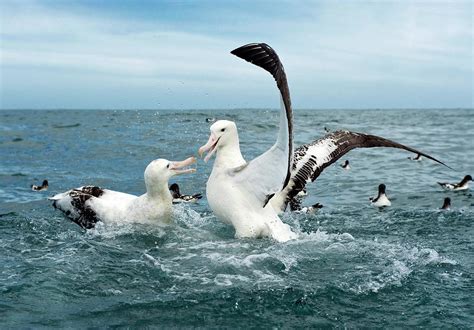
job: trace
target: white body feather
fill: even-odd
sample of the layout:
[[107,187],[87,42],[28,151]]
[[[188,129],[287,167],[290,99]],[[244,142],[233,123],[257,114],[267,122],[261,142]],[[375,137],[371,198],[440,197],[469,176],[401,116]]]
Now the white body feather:
[[225,121],[218,121],[211,126],[211,135],[207,144],[200,148],[200,153],[210,150],[207,159],[216,151],[216,158],[211,175],[208,179],[206,193],[209,204],[214,213],[221,221],[233,225],[236,237],[271,237],[278,241],[283,242],[297,237],[290,227],[282,222],[268,199],[280,191],[289,178],[293,155],[292,144],[292,114],[290,97],[285,73],[282,65],[276,53],[266,44],[249,44],[236,49],[231,53],[265,69],[272,74],[280,91],[281,106],[279,131],[275,144],[268,150],[248,163],[243,158],[240,151],[239,140],[236,126],[233,122]]
[[377,199],[375,202],[371,202],[372,205],[376,207],[386,207],[391,206],[391,202],[386,195],[387,194],[381,194]]
[[291,231],[290,227],[282,222],[269,202],[265,207],[244,187],[235,183],[235,177],[230,176],[225,168],[218,166],[218,160],[217,160],[207,184],[206,192],[208,201],[211,208],[217,217],[222,221],[232,225],[235,229],[235,236],[239,238],[248,237],[271,237],[276,240],[282,242],[298,237]]
[[469,188],[469,182],[467,182],[462,185],[459,185],[447,183],[440,184],[444,189],[454,191],[459,191],[468,190]]
[[145,168],[144,176],[147,192],[140,196],[89,186],[82,187],[58,194],[49,199],[54,201],[53,206],[59,209],[80,226],[87,229],[93,227],[97,221],[122,223],[127,222],[150,222],[164,224],[171,222],[172,208],[172,202],[173,198],[168,188],[168,179],[175,175],[194,172],[194,169],[180,169],[195,162],[195,158],[191,157],[181,162],[173,162],[163,159],[154,160]]
[[[155,222],[166,224],[171,221],[172,208],[171,204],[172,198],[170,192],[155,197],[151,197],[146,193],[140,196],[132,195],[111,190],[103,189],[104,193],[99,197],[92,197],[85,201],[85,206],[90,208],[96,214],[97,218],[104,222],[109,223],[144,222]],[[49,199],[56,201],[56,207],[62,211],[69,214],[72,217],[80,217],[79,211],[73,204],[71,194],[74,190],[65,192],[56,195]],[[75,190],[81,190],[81,187]]]

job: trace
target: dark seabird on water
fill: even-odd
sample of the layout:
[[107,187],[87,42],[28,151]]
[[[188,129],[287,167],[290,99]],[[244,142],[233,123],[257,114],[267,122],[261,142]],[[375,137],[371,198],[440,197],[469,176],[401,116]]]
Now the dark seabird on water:
[[319,209],[323,208],[323,205],[319,203],[316,203],[311,206],[307,207],[304,207],[297,211],[299,213],[313,214],[317,212]]
[[384,207],[391,206],[391,203],[386,194],[386,188],[385,184],[380,184],[378,187],[378,196],[369,198],[369,201],[370,199],[372,205],[378,207]]
[[456,191],[460,191],[469,189],[469,181],[472,181],[472,179],[471,175],[467,175],[458,183],[454,183],[438,182],[439,185],[443,188],[447,190]]
[[341,165],[341,167],[345,170],[350,170],[351,168],[349,162],[349,160],[345,160],[344,164]]
[[415,161],[420,161],[422,160],[422,156],[420,154],[416,154],[416,156],[414,157],[408,157],[408,159]]
[[444,200],[443,204],[441,208],[443,210],[450,210],[451,206],[451,199],[448,197],[447,196]]
[[200,199],[202,198],[202,194],[198,193],[199,194],[189,195],[183,195],[180,193],[180,189],[178,184],[177,183],[173,183],[169,188],[170,191],[173,198],[173,203],[189,202],[192,203],[196,202]]
[[44,180],[41,186],[33,185],[31,185],[31,189],[34,191],[46,191],[48,188],[49,187],[48,180]]

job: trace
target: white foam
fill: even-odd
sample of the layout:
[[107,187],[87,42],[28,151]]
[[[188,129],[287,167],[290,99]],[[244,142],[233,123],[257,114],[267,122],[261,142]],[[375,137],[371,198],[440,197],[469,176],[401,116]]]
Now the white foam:
[[230,286],[235,284],[238,282],[248,282],[251,280],[247,277],[239,275],[227,274],[217,274],[214,279],[214,283],[217,285],[222,286]]

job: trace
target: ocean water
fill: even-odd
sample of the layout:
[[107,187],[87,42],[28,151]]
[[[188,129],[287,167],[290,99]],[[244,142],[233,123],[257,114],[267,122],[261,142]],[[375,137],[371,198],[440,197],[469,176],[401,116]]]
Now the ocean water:
[[[474,200],[471,192],[443,192],[435,181],[457,181],[467,174],[474,174],[474,111],[460,109],[444,110],[295,110],[295,147],[324,135],[324,125],[330,129],[347,129],[380,135],[422,150],[447,163],[453,170],[426,160],[415,162],[406,159],[411,154],[395,149],[360,149],[352,151],[340,160],[351,160],[352,171],[345,172],[336,164],[325,170],[315,183],[309,185],[305,205],[321,202],[325,207],[315,215],[287,213],[282,217],[298,234],[300,238],[283,244],[267,239],[234,239],[234,230],[214,217],[205,199],[197,204],[175,206],[175,224],[166,228],[149,225],[100,225],[86,232],[67,219],[45,199],[52,194],[85,184],[91,184],[135,194],[144,193],[143,170],[150,161],[161,157],[177,161],[197,153],[197,148],[207,141],[209,128],[206,117],[235,120],[238,125],[243,155],[249,160],[271,146],[277,134],[278,111],[265,110],[176,111],[0,111],[0,328],[87,327],[251,327],[256,328],[323,327],[381,327],[472,328],[474,324]],[[212,167],[212,159],[208,165],[199,160],[197,174],[175,177],[184,193],[205,193],[205,184]],[[393,206],[380,211],[369,206],[368,199],[383,181]],[[50,189],[44,192],[31,192],[30,184],[40,184],[43,179],[49,179]],[[444,197],[451,197],[453,208],[448,212],[438,211]]]

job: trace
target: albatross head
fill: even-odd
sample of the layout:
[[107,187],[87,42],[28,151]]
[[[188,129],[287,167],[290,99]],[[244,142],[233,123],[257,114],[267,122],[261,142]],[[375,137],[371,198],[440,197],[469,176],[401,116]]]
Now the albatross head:
[[230,145],[235,145],[236,142],[238,146],[238,136],[236,124],[234,122],[226,120],[219,120],[214,123],[210,128],[211,133],[208,142],[203,146],[199,148],[199,155],[202,156],[204,152],[209,152],[204,159],[205,163],[209,160],[216,151],[224,148]]
[[185,160],[181,161],[171,161],[164,159],[157,159],[153,161],[149,164],[145,170],[144,176],[147,189],[152,186],[153,186],[165,183],[167,189],[168,180],[173,176],[181,174],[189,173],[193,173],[197,170],[193,168],[183,168],[192,164],[196,161],[195,157],[190,157]]

